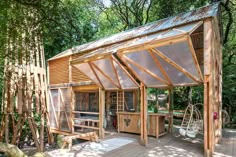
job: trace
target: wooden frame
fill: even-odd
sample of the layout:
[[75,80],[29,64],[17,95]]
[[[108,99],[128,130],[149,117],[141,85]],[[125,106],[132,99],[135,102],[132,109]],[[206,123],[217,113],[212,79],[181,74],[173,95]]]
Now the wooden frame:
[[184,74],[189,77],[196,82],[200,84],[202,82],[196,78],[191,74],[176,63],[170,59],[165,55],[158,50],[154,49],[150,49],[160,57],[170,64],[178,70]]
[[[217,17],[211,17],[202,19],[205,21],[198,21],[192,30],[188,32],[180,30],[177,28],[169,28],[160,32],[160,36],[172,30],[170,29],[183,33],[181,34],[161,39],[158,40],[158,32],[152,33],[153,37],[157,37],[157,38],[149,38],[150,40],[145,43],[132,46],[131,42],[135,42],[136,38],[131,38],[124,43],[124,45],[109,45],[110,47],[101,49],[102,54],[95,54],[100,51],[91,52],[93,56],[91,57],[85,55],[80,58],[74,54],[70,59],[71,66],[69,68],[75,64],[84,63],[88,63],[97,80],[97,84],[99,87],[99,114],[99,121],[90,120],[99,123],[99,128],[97,129],[101,138],[104,138],[104,130],[102,124],[103,124],[104,116],[105,95],[104,90],[122,92],[123,88],[115,64],[117,64],[123,71],[134,83],[140,90],[140,99],[141,101],[140,106],[141,110],[139,114],[141,118],[141,142],[146,146],[148,142],[147,134],[147,109],[146,88],[147,86],[141,78],[131,67],[132,64],[139,69],[162,83],[161,85],[153,85],[148,87],[163,88],[169,89],[170,97],[170,108],[173,102],[173,86],[192,86],[204,84],[204,148],[205,156],[211,156],[214,150],[214,145],[220,139],[215,131],[219,131],[220,127],[216,127],[221,124],[220,120],[213,120],[212,113],[217,112],[220,116],[221,108],[221,80],[221,72],[222,68],[220,64],[222,61],[221,57],[220,35],[218,25]],[[155,48],[157,47],[170,45],[174,43],[184,42],[183,41],[187,43],[188,50],[191,55],[192,63],[197,72],[193,74],[166,55]],[[126,56],[126,54],[142,51],[145,50],[155,62],[154,66],[158,68],[165,79],[156,75],[156,74],[137,63],[133,59]],[[196,34],[204,36],[204,44],[203,49],[204,53],[204,73],[201,71],[196,54],[191,36]],[[174,84],[161,62],[163,60],[187,77],[194,81],[187,83]],[[107,57],[112,66],[112,71],[115,75],[115,78],[111,77],[95,64],[94,61],[101,59],[106,59]],[[97,74],[97,71],[115,86],[114,88],[105,89],[103,83]],[[171,128],[173,123],[172,116],[172,110],[170,109],[170,121],[168,129],[171,133]],[[203,23],[203,32],[194,34],[194,31],[200,27]],[[69,70],[70,76],[71,77],[71,70]],[[116,51],[114,55],[112,50]],[[147,36],[152,34],[150,32]],[[71,58],[75,56],[73,60]],[[220,89],[215,89],[216,87]]]
[[168,86],[173,86],[173,85],[169,77],[163,67],[160,63],[159,61],[154,55],[152,51],[153,50],[148,50],[149,53],[155,62],[157,67],[159,68],[161,72],[168,82]]
[[146,91],[146,87],[142,84],[141,83],[140,90],[141,90],[140,94],[140,98],[141,102],[140,107],[141,108],[140,111],[141,129],[141,142],[145,145],[149,144],[148,143],[147,125],[147,104]]
[[[152,72],[144,68],[140,65],[134,62],[134,61],[123,55],[122,54],[121,58],[128,62],[132,64],[141,70],[150,75],[156,79],[164,84],[168,85],[168,82],[164,80]],[[144,83],[144,82],[139,76],[138,78]],[[133,71],[133,72],[137,73],[134,71]],[[138,77],[138,74],[137,75]]]
[[[98,67],[93,63],[90,64],[95,67],[102,75],[106,78],[114,85],[119,89],[120,88],[121,88],[118,84],[113,81],[115,80],[113,80],[107,75]],[[117,81],[118,81],[118,80],[117,79]]]

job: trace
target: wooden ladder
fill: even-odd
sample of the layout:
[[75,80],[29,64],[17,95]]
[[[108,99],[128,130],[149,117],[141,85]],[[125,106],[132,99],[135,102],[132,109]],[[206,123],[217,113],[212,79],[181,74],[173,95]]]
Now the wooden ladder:
[[124,91],[117,91],[117,112],[121,112],[124,111]]

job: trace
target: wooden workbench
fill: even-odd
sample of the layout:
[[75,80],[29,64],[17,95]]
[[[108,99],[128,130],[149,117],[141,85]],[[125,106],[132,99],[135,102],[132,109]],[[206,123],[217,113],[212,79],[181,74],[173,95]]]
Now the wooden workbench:
[[[117,113],[118,123],[118,132],[124,132],[135,133],[140,134],[140,113],[136,112],[119,112]],[[165,120],[166,114],[152,113],[148,113],[148,121],[147,125],[148,129],[148,135],[154,136],[157,138],[165,133]]]

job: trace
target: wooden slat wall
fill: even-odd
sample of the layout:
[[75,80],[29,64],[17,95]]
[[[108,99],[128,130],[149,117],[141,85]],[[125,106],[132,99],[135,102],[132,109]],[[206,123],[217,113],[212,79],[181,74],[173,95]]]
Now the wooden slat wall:
[[49,79],[50,77],[49,83],[52,84],[56,84],[69,83],[69,57],[63,57],[65,58],[60,58],[56,60],[53,60],[48,62],[49,64]]
[[85,81],[92,81],[90,79],[79,70],[76,68],[72,66],[72,81],[75,83],[77,83]]
[[[69,80],[69,57],[65,57],[61,58],[54,60],[48,62],[49,66],[49,84],[56,84],[71,83]],[[73,83],[77,83],[87,81],[91,81],[91,79],[90,79],[80,71],[76,68],[72,66],[72,81]]]

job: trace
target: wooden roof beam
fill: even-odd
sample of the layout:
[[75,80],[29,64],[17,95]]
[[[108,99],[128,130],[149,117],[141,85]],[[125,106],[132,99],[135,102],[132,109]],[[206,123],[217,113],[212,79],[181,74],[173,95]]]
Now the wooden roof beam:
[[173,86],[173,83],[172,83],[170,78],[169,77],[167,73],[164,69],[163,67],[157,58],[157,57],[154,56],[154,54],[151,49],[148,49],[149,54],[150,54],[157,66],[160,70],[161,72],[168,82],[169,86]]
[[[113,59],[113,61],[115,61],[127,75],[137,85],[138,88],[140,85],[136,82],[136,80],[129,74],[129,72],[123,67],[119,61],[117,61],[117,59],[112,55],[112,59]],[[122,58],[120,57],[120,58]],[[126,64],[126,63],[125,63]],[[127,66],[127,65],[126,65]],[[137,78],[138,78],[138,77]]]
[[164,80],[152,72],[144,68],[140,65],[136,63],[132,60],[125,56],[122,57],[128,62],[134,65],[143,71],[147,73],[158,80],[159,81],[163,83],[164,84],[168,85],[168,82]]
[[193,80],[198,83],[202,83],[201,80],[199,80],[196,78],[191,74],[176,63],[170,59],[165,55],[158,50],[152,48],[151,50],[164,60],[168,63],[170,64],[178,70]]
[[99,86],[100,86],[104,89],[105,89],[101,81],[97,75],[97,74],[92,66],[90,62],[88,62],[89,65],[93,72],[100,84]]
[[195,65],[196,68],[198,72],[199,78],[200,76],[201,81],[203,81],[203,76],[199,65],[198,62],[194,48],[190,37],[188,37],[188,44],[193,58]]
[[110,61],[114,72],[117,80],[120,87],[121,89],[122,87],[120,81],[118,77],[118,74],[114,65],[113,60],[111,55],[109,58]]
[[93,66],[105,77],[114,85],[119,89],[122,88],[116,83],[107,75],[98,67],[93,63],[90,64]]

